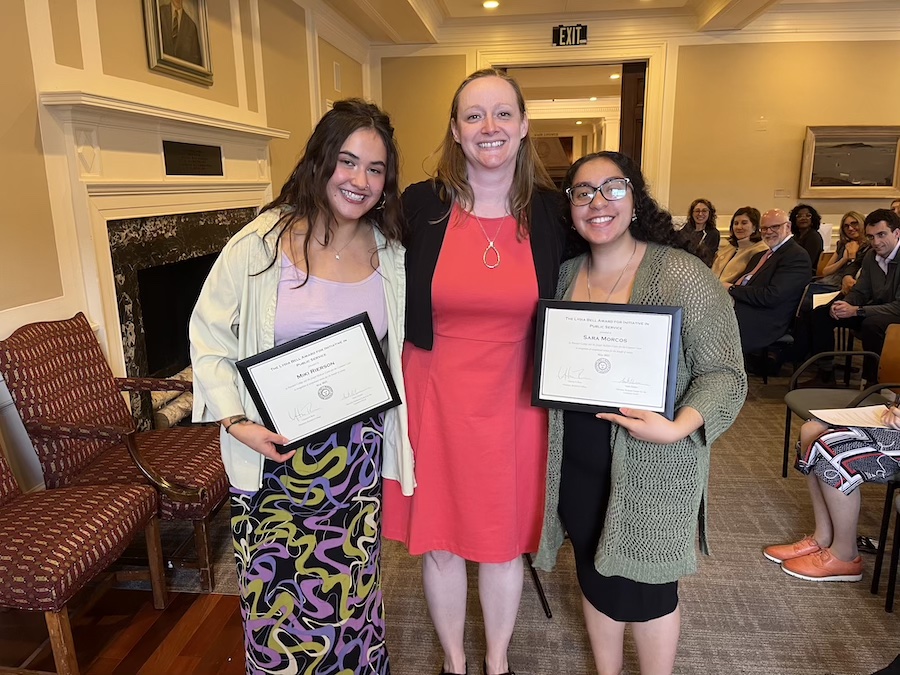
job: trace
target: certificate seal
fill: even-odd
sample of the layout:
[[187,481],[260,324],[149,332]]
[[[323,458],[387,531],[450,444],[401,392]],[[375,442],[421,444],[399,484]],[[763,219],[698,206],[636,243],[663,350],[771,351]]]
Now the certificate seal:
[[598,373],[603,374],[610,372],[611,368],[611,364],[610,360],[604,357],[600,357],[595,362],[595,368]]
[[319,388],[317,393],[320,399],[326,400],[332,397],[334,390],[329,386],[326,385]]

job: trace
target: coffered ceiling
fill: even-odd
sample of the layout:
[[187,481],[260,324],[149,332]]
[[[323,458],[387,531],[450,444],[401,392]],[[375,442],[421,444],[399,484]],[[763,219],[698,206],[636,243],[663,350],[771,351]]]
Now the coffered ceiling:
[[843,8],[863,11],[868,8],[887,8],[892,0],[745,0],[499,0],[499,7],[489,11],[482,6],[482,0],[322,0],[358,28],[375,44],[432,44],[440,42],[440,29],[447,27],[485,26],[532,21],[567,23],[611,17],[639,20],[654,17],[673,17],[693,25],[698,32],[740,30],[755,19],[776,7],[812,12],[827,8]]

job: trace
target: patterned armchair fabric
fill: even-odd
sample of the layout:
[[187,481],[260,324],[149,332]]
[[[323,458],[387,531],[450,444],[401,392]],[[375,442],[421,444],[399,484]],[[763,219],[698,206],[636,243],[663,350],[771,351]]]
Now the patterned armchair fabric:
[[0,507],[0,598],[0,606],[43,611],[59,611],[77,591],[116,560],[135,536],[145,528],[157,509],[156,492],[148,486],[115,485],[103,487],[80,487],[36,492],[21,496]]
[[[160,431],[138,432],[120,390],[145,390],[156,385],[179,390],[190,390],[190,383],[146,378],[115,378],[102,353],[86,318],[80,313],[68,320],[28,324],[0,343],[0,369],[39,458],[47,488],[83,486],[142,485],[152,481],[159,493],[158,510],[164,520],[193,520],[203,588],[212,588],[212,565],[208,553],[208,520],[227,495],[228,483],[221,459],[218,428],[206,426],[180,427]],[[133,439],[137,450],[133,458],[125,440]]]
[[[6,460],[0,455],[0,600],[0,607],[43,612],[58,674],[78,675],[79,669],[73,639],[67,604],[74,595],[118,558],[134,537],[143,529],[146,537],[154,607],[161,610],[167,603],[164,566],[160,552],[160,533],[156,516],[158,495],[152,487],[140,485],[121,485],[63,488],[22,495]],[[3,672],[30,673],[37,671],[0,668]]]
[[[0,344],[0,368],[26,429],[46,419],[74,425],[111,426],[134,430],[134,422],[84,314],[79,313],[70,320],[31,324],[21,328]],[[39,458],[47,488],[57,488],[67,485],[95,458],[116,443],[118,439],[102,438],[89,439],[29,433],[30,438]]]

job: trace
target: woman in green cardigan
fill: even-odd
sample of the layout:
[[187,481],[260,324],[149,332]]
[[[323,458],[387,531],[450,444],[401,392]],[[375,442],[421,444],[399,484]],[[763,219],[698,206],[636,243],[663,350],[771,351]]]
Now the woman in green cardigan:
[[631,159],[619,153],[603,152],[581,157],[566,174],[567,194],[571,203],[571,225],[584,254],[562,265],[556,298],[585,302],[678,306],[684,308],[676,384],[676,413],[673,421],[653,412],[622,407],[619,414],[550,410],[549,455],[544,526],[536,565],[550,570],[566,532],[572,540],[586,623],[599,675],[617,675],[622,671],[624,628],[631,623],[642,675],[663,675],[672,673],[680,628],[677,579],[696,570],[695,542],[699,531],[701,551],[707,552],[704,522],[711,443],[731,425],[747,395],[737,324],[729,297],[703,262],[683,251],[669,215],[649,196],[643,175]]

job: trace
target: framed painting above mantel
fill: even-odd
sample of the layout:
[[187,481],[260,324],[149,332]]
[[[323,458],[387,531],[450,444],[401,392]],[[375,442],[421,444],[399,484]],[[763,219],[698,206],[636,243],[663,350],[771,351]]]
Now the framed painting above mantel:
[[212,86],[213,80],[210,55],[206,0],[143,0],[147,51],[150,70],[162,72],[182,79]]
[[803,149],[799,194],[800,198],[883,198],[888,199],[900,197],[900,126],[812,126],[807,128]]

